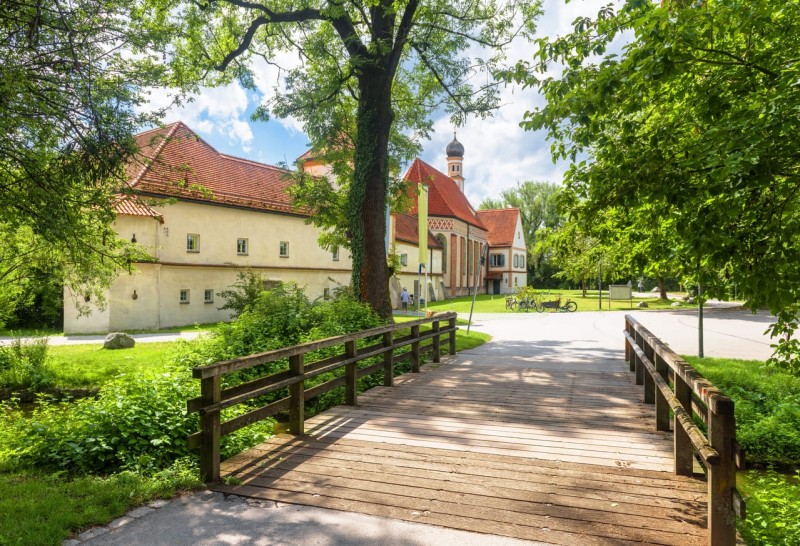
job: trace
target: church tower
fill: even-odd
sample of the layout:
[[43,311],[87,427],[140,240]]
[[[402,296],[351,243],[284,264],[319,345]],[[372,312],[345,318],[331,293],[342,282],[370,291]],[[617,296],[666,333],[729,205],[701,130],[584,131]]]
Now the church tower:
[[456,139],[456,135],[454,130],[454,139],[446,146],[447,164],[448,162],[447,174],[451,179],[455,181],[462,193],[464,192],[464,180],[462,167],[463,167],[464,146]]

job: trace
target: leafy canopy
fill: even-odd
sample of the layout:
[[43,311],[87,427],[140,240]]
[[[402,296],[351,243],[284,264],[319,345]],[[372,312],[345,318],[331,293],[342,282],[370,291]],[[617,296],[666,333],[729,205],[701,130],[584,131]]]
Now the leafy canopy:
[[[622,228],[639,232],[642,238],[658,238],[652,225],[669,223],[671,250],[668,257],[659,252],[652,259],[672,259],[686,276],[693,275],[708,285],[713,278],[736,283],[752,308],[765,306],[778,315],[778,330],[795,330],[800,296],[800,175],[800,123],[797,84],[800,79],[800,12],[797,2],[734,0],[685,4],[669,1],[659,5],[643,0],[627,0],[616,13],[610,6],[600,11],[596,19],[576,19],[573,32],[565,37],[540,41],[535,60],[505,75],[541,89],[548,104],[527,114],[522,125],[529,130],[545,129],[552,140],[552,156],[574,161],[566,175],[566,191],[572,195],[573,210],[589,221],[615,208],[636,213],[620,215]],[[724,282],[709,285],[709,296],[723,295]],[[620,49],[620,40],[630,40]]]

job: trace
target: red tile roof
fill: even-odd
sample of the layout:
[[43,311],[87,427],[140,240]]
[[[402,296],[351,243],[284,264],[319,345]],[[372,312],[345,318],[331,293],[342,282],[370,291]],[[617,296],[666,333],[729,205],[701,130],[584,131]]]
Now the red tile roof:
[[142,193],[186,198],[203,201],[304,215],[308,215],[309,211],[294,207],[286,190],[292,183],[287,170],[220,153],[208,144],[180,121],[172,124],[137,135],[136,139],[141,149],[137,161],[128,164],[129,185]]
[[[428,206],[430,216],[454,217],[477,227],[486,228],[476,215],[474,210],[463,193],[452,179],[421,160],[417,158],[412,164],[404,177],[405,181],[414,184],[427,183],[429,187]],[[413,215],[417,215],[417,191],[411,191],[412,206],[409,212]]]
[[[418,217],[407,214],[399,213],[394,213],[395,221],[395,239],[416,245],[418,245],[419,240]],[[428,229],[428,246],[432,248],[441,248],[440,244]]]
[[488,242],[490,246],[502,247],[503,246],[512,246],[515,240],[517,223],[520,212],[518,208],[507,208],[503,209],[477,210],[477,216],[488,230]]
[[163,219],[162,215],[134,196],[125,196],[119,195],[115,203],[114,207],[117,214],[133,216],[141,216],[157,218],[163,224]]

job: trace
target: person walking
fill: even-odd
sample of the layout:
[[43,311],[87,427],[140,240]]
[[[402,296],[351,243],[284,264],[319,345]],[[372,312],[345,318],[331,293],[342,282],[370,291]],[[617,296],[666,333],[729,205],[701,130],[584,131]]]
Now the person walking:
[[409,296],[408,290],[404,287],[403,288],[400,295],[400,297],[402,306],[402,310],[407,310],[408,308]]

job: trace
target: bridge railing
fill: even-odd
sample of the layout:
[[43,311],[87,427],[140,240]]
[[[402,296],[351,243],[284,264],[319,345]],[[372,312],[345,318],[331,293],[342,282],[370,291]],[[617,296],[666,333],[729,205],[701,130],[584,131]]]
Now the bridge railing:
[[[201,396],[187,401],[187,412],[199,412],[201,430],[187,437],[188,448],[200,448],[200,469],[202,478],[207,482],[220,481],[220,437],[265,418],[289,410],[289,432],[298,435],[304,434],[304,401],[341,386],[345,388],[345,404],[357,405],[357,383],[359,378],[383,370],[384,386],[393,386],[394,364],[410,359],[412,372],[419,372],[421,355],[431,351],[433,362],[440,362],[441,337],[447,336],[450,354],[456,353],[456,312],[446,312],[413,321],[383,326],[345,335],[309,342],[294,346],[193,368],[193,377],[201,381]],[[223,389],[221,379],[226,374],[278,361],[288,359],[288,369],[231,387]],[[223,422],[221,418],[221,410],[288,388],[290,395]],[[306,389],[307,380],[344,368],[344,375]],[[313,362],[305,362],[306,355],[314,351],[338,347],[341,352]],[[383,355],[383,360],[365,368],[358,368],[359,361]],[[371,338],[380,340],[365,347],[357,348],[357,341]],[[410,334],[395,339],[394,334],[401,330],[410,330]],[[410,350],[396,355],[397,350],[408,346]],[[422,331],[420,327],[427,324],[431,325],[430,331]]]
[[[736,543],[736,517],[745,518],[745,504],[736,488],[736,469],[744,467],[744,453],[736,440],[734,402],[631,316],[625,315],[625,353],[631,372],[635,373],[636,385],[643,385],[645,404],[655,404],[656,429],[662,431],[674,430],[674,474],[692,476],[696,455],[702,463],[707,476],[708,490],[708,517],[709,545],[732,545]],[[705,425],[705,433],[694,421],[695,416]]]

